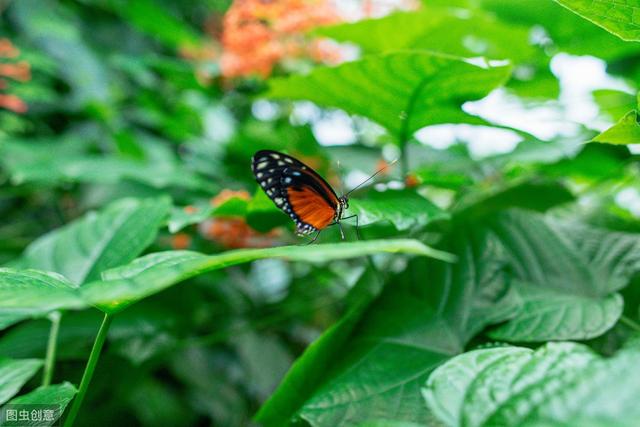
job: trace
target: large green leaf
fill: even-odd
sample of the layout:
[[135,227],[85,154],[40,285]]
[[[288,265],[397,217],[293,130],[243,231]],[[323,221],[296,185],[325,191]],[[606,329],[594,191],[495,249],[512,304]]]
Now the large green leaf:
[[640,7],[640,3],[636,0],[628,0],[624,1],[616,0],[554,0],[558,3],[570,10],[626,41],[640,41]]
[[592,55],[609,60],[621,59],[627,56],[637,54],[640,48],[637,44],[623,41],[605,30],[594,25],[571,12],[552,0],[481,0],[482,7],[492,12],[504,21],[532,27],[542,27],[546,30],[552,41],[559,50],[576,55]]
[[[636,399],[640,388],[640,381],[629,373],[640,361],[640,352],[637,345],[628,346],[610,359],[602,359],[586,346],[572,343],[550,343],[533,352],[529,349],[510,347],[476,350],[454,358],[433,372],[424,391],[427,404],[447,426],[484,426],[557,425],[634,426],[640,414]],[[585,424],[580,420],[592,420]]]
[[298,416],[315,426],[349,426],[373,419],[388,419],[430,424],[434,416],[420,407],[419,388],[431,371],[450,356],[461,351],[467,341],[487,324],[503,321],[512,316],[518,308],[518,297],[509,290],[500,246],[494,237],[483,233],[458,233],[449,237],[447,246],[459,257],[458,263],[450,264],[417,258],[412,261],[405,272],[391,280],[392,282],[368,309],[343,347],[337,360],[330,369],[326,369],[324,382],[298,412]]
[[206,256],[200,254],[179,252],[173,254],[152,254],[135,261],[127,267],[118,268],[117,273],[106,273],[106,277],[120,277],[112,280],[96,281],[84,285],[79,291],[85,300],[95,305],[105,312],[116,312],[141,299],[194,276],[213,270],[233,265],[266,258],[281,258],[293,261],[320,262],[358,257],[382,252],[416,254],[451,261],[455,260],[451,255],[428,247],[415,240],[376,240],[344,243],[301,246],[290,246],[261,249],[244,249],[230,251],[216,255]]
[[535,60],[543,52],[534,47],[530,42],[528,28],[502,22],[479,9],[466,11],[463,15],[459,9],[436,7],[427,5],[417,12],[399,12],[377,19],[371,19],[329,27],[321,27],[313,33],[342,41],[349,41],[358,44],[368,53],[377,53],[405,49],[422,49],[465,57],[482,56],[495,59],[512,59],[518,62]]
[[362,60],[346,63],[336,67],[318,67],[307,75],[298,75],[270,80],[269,89],[266,96],[275,99],[309,100],[325,107],[337,107],[350,113],[364,116],[379,123],[404,142],[418,129],[432,124],[465,122],[479,124],[486,124],[484,120],[463,112],[460,106],[466,101],[480,99],[507,80],[511,69],[509,65],[483,66],[475,65],[460,58],[441,54],[416,51],[407,51],[378,55],[367,56]]
[[0,330],[16,322],[29,317],[39,317],[45,315],[54,310],[72,308],[79,309],[87,306],[77,294],[75,285],[60,276],[53,273],[46,273],[34,270],[19,270],[3,267],[0,271]]
[[[54,409],[54,415],[52,421],[31,421],[19,425],[24,426],[42,427],[54,425],[63,413],[66,407],[77,392],[76,388],[70,383],[66,382],[60,384],[40,387],[27,394],[15,398],[7,403],[8,406],[14,405],[13,409],[28,410],[34,409],[33,405],[47,405],[47,409]],[[2,414],[2,419],[6,421],[6,412]],[[2,408],[3,412],[7,410],[7,406]],[[16,425],[12,423],[3,424],[1,425]]]
[[160,225],[169,210],[170,202],[165,198],[139,200],[135,199],[123,199],[111,204],[99,212],[91,212],[79,219],[38,239],[29,246],[20,262],[21,266],[60,273],[77,285],[99,278],[102,271],[131,261],[147,247],[154,240]]
[[278,388],[264,404],[256,415],[255,420],[266,426],[272,426],[285,425],[288,421],[311,395],[313,391],[325,378],[326,370],[330,367],[335,356],[348,341],[350,335],[367,307],[378,294],[382,287],[379,274],[367,269],[349,295],[362,295],[358,299],[343,317],[326,331],[306,349],[302,356],[296,360]]
[[493,221],[491,227],[506,248],[516,286],[524,302],[524,307],[514,319],[491,332],[491,336],[497,339],[516,341],[536,341],[591,338],[600,335],[613,326],[622,312],[622,299],[615,292],[625,286],[633,275],[640,269],[640,241],[636,235],[631,233],[612,232],[570,222],[561,221],[530,212],[512,211],[500,215]]
[[615,144],[640,144],[640,118],[637,111],[634,110],[629,112],[624,116],[614,125],[592,139],[596,142]]
[[390,190],[383,192],[370,192],[367,198],[350,200],[350,211],[344,215],[358,214],[358,224],[363,226],[383,221],[390,221],[397,230],[406,230],[413,227],[423,226],[429,222],[448,219],[449,215],[425,198],[410,190]]
[[38,370],[42,365],[42,361],[38,359],[31,359],[15,360],[4,358],[0,358],[0,406],[16,394],[20,389]]
[[469,387],[477,374],[491,365],[506,362],[513,364],[514,360],[528,356],[533,350],[521,348],[499,347],[497,348],[471,351],[458,356],[439,367],[430,375],[425,387],[422,391],[423,396],[429,408],[433,411],[434,415],[448,426],[453,427],[461,424],[461,410],[464,400],[466,391]]

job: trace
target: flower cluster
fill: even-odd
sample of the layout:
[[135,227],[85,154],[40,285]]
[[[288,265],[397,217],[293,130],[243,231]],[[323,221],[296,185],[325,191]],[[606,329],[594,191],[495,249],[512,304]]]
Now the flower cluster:
[[[21,82],[25,82],[31,79],[31,72],[29,63],[25,61],[14,61],[20,54],[19,49],[14,46],[11,41],[5,38],[0,38],[0,91],[4,91],[9,87],[8,79]],[[7,93],[0,93],[0,108],[8,109],[17,113],[25,113],[27,110],[27,105],[22,99],[15,95]]]
[[[251,228],[242,217],[217,217],[203,221],[199,226],[199,231],[204,237],[217,243],[226,248],[265,247],[273,246],[275,238],[280,234],[276,230],[266,233],[260,233]],[[245,191],[224,190],[211,200],[212,206],[218,206],[231,198],[240,198],[248,201],[250,197],[249,193]]]
[[224,77],[233,77],[255,75],[266,77],[271,74],[274,66],[283,59],[294,57],[305,57],[324,62],[335,62],[340,59],[338,52],[329,42],[320,40],[308,43],[302,35],[305,31],[318,26],[340,22],[337,12],[328,0],[235,0],[223,19],[221,71]]

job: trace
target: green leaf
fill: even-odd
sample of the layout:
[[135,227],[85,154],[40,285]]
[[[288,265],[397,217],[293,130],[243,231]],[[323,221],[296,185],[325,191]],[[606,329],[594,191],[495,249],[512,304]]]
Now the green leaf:
[[77,285],[99,278],[102,271],[131,261],[147,247],[155,238],[159,227],[168,212],[170,203],[167,198],[138,200],[134,199],[122,199],[111,204],[99,212],[90,212],[81,218],[47,234],[33,242],[25,251],[24,256],[20,262],[21,266],[60,273]]
[[605,113],[613,120],[618,120],[631,110],[635,108],[638,104],[636,96],[627,92],[613,89],[600,89],[592,91],[592,94],[601,111]]
[[[85,299],[107,313],[116,312],[137,301],[196,275],[228,266],[266,258],[281,258],[292,261],[321,262],[358,257],[383,252],[412,254],[433,257],[449,261],[454,259],[450,254],[430,248],[415,240],[378,240],[331,244],[300,246],[290,246],[262,249],[247,249],[235,250],[216,255],[199,257],[190,255],[178,262],[170,256],[153,254],[136,261],[129,267],[136,272],[128,271],[128,267],[118,268],[117,275],[123,279],[90,282],[78,290]],[[182,257],[185,253],[181,252],[178,256]],[[116,273],[109,273],[110,278]]]
[[56,309],[79,309],[87,306],[77,294],[75,285],[69,282],[61,276],[51,273],[46,273],[34,270],[19,270],[8,268],[0,268],[0,330],[16,322],[26,318],[43,316]]
[[615,35],[626,41],[640,41],[640,7],[640,3],[636,0],[623,1],[615,0],[553,0],[582,17],[603,28]]
[[433,371],[421,392],[428,406],[437,418],[448,426],[453,427],[461,424],[461,411],[466,392],[476,375],[491,365],[498,363],[506,363],[513,364],[513,360],[528,356],[533,350],[522,348],[501,347],[493,349],[488,349],[471,351],[458,356]]
[[[477,350],[455,357],[433,372],[424,390],[427,405],[434,410],[440,420],[449,426],[519,425],[513,421],[528,407],[524,404],[517,413],[512,413],[510,418],[499,423],[491,417],[512,405],[514,401],[530,400],[529,408],[540,403],[542,396],[536,397],[533,390],[549,379],[559,377],[569,382],[571,377],[581,373],[597,356],[585,346],[571,343],[551,343],[534,352],[530,349],[515,347],[507,347]],[[551,394],[551,389],[537,391],[547,397]],[[556,390],[559,384],[550,382],[549,386]]]
[[201,38],[195,30],[185,24],[185,21],[174,16],[166,9],[162,3],[158,3],[150,0],[139,0],[134,3],[123,1],[109,1],[107,4],[117,13],[139,30],[148,34],[174,48],[187,47],[192,47],[200,44]]
[[348,341],[350,335],[366,309],[382,288],[379,275],[367,269],[349,295],[364,294],[348,311],[342,318],[328,329],[304,351],[301,357],[297,359],[277,389],[263,405],[255,416],[255,420],[265,426],[274,426],[285,425],[289,420],[309,397],[314,389],[323,382],[327,370],[330,366],[335,356]]
[[505,23],[479,9],[469,11],[463,16],[458,9],[435,7],[428,4],[419,11],[395,13],[379,19],[371,19],[328,27],[321,27],[314,30],[313,34],[330,37],[339,41],[348,41],[358,44],[368,53],[378,53],[404,49],[421,49],[465,57],[483,56],[494,59],[512,59],[516,61],[530,61],[536,59],[542,52],[534,47],[529,41],[529,30],[525,27]]
[[[404,142],[417,130],[428,125],[444,123],[464,123],[486,124],[484,120],[463,112],[460,106],[466,101],[480,99],[507,80],[511,69],[509,65],[489,66],[478,66],[456,57],[440,54],[415,51],[368,56],[361,60],[347,63],[334,67],[317,67],[310,74],[271,79],[266,96],[275,99],[311,100],[321,106],[341,108],[349,113],[361,115],[371,119],[388,129],[392,134]],[[376,102],[371,102],[371,94],[375,94]]]
[[[7,405],[48,405],[56,407],[54,421],[40,421],[30,422],[20,425],[37,427],[54,425],[55,423],[63,413],[66,407],[77,392],[76,388],[71,383],[65,382],[61,384],[40,387],[25,395],[20,396],[9,401]],[[2,419],[6,421],[6,406],[1,409],[3,410]],[[3,423],[2,425],[12,425],[13,423],[7,424]]]
[[546,339],[588,339],[602,335],[616,323],[623,311],[623,300],[619,293],[614,293],[601,298],[597,298],[561,292],[556,289],[548,289],[519,283],[516,287],[517,291],[524,302],[524,306],[520,314],[514,319],[490,332],[490,336],[494,339],[521,342],[542,341]]
[[[450,426],[491,426],[498,425],[507,427],[524,425],[555,426],[565,425],[632,426],[636,424],[640,411],[637,404],[637,395],[640,390],[640,383],[635,376],[629,374],[640,361],[640,352],[637,345],[628,345],[611,358],[603,359],[584,345],[565,342],[548,344],[532,352],[528,349],[513,347],[478,350],[454,358],[432,373],[425,392],[428,406],[435,409],[444,407],[449,410],[441,420]],[[458,387],[451,387],[447,375],[452,375]],[[575,420],[590,420],[586,425]],[[450,411],[458,412],[450,418]]]
[[629,112],[614,125],[598,135],[591,141],[597,142],[615,144],[640,144],[640,118],[637,111],[634,110]]
[[515,2],[511,0],[481,0],[482,8],[491,12],[504,21],[531,27],[543,27],[546,31],[557,49],[575,55],[592,55],[609,60],[621,59],[637,53],[638,45],[624,41],[605,30],[585,20],[553,1],[549,0],[519,0]]
[[633,274],[640,270],[640,242],[635,234],[596,229],[578,223],[562,221],[530,212],[514,210],[500,215],[491,222],[491,227],[505,247],[517,290],[524,302],[523,309],[508,323],[491,332],[492,338],[513,341],[536,341],[592,338],[602,334],[614,325],[622,311],[622,299],[614,292],[626,286]]
[[349,200],[350,210],[344,215],[357,214],[359,226],[363,226],[383,221],[389,221],[400,231],[425,225],[433,221],[449,219],[449,215],[425,198],[411,190],[390,190],[383,192],[371,191],[366,198]]
[[466,342],[487,324],[503,321],[512,316],[518,308],[518,301],[509,290],[501,248],[496,239],[490,235],[461,229],[447,239],[447,247],[459,257],[458,263],[450,264],[419,258],[413,259],[402,274],[393,277],[384,291],[368,309],[341,350],[334,366],[326,370],[326,381],[301,408],[297,415],[315,426],[348,426],[374,419],[388,419],[432,425],[433,415],[420,406],[420,388],[432,370],[452,355],[462,351]]
[[102,280],[107,281],[113,280],[133,278],[149,269],[154,269],[168,267],[190,260],[196,260],[206,258],[206,255],[197,252],[189,251],[175,250],[170,251],[154,253],[138,258],[127,264],[104,271],[101,275]]
[[491,215],[508,208],[517,207],[540,211],[545,211],[555,206],[575,200],[573,194],[563,185],[555,181],[532,180],[519,182],[514,181],[502,186],[497,186],[492,183],[487,188],[475,187],[462,194],[453,209],[456,217],[477,217]]
[[325,383],[304,405],[297,415],[314,426],[350,426],[371,419],[384,418],[424,423],[429,420],[429,415],[421,406],[419,389],[433,369],[460,350],[458,339],[444,320],[435,313],[427,301],[415,297],[409,291],[391,285],[370,308],[352,334],[348,345],[341,352],[346,360],[338,373]]
[[6,358],[0,358],[0,406],[16,394],[20,389],[40,368],[44,364],[40,359],[30,359],[14,360]]

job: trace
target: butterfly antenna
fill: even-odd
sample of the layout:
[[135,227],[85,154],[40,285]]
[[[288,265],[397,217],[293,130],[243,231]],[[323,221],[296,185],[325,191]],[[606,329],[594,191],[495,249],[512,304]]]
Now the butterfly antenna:
[[338,181],[340,192],[340,193],[344,195],[344,184],[342,180],[342,174],[340,162],[339,160],[336,160],[336,167],[338,171]]
[[379,169],[365,180],[355,187],[348,192],[347,192],[345,196],[349,196],[352,192],[361,187],[366,183],[375,177],[375,176],[384,171],[393,165],[399,160],[397,159],[396,159]]

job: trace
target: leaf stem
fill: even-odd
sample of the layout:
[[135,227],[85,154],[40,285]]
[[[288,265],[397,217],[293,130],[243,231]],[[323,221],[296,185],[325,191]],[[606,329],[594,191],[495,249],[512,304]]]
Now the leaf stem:
[[55,311],[50,313],[48,317],[50,319],[51,323],[47,347],[45,361],[42,383],[42,386],[47,386],[51,384],[56,356],[57,342],[61,317],[61,311]]
[[401,152],[401,160],[400,162],[401,166],[402,178],[405,178],[409,171],[409,161],[407,153],[407,146],[410,136],[410,130],[409,126],[411,117],[414,111],[416,103],[417,103],[420,95],[426,85],[430,81],[430,77],[424,77],[418,84],[411,94],[407,103],[406,109],[401,114],[401,126],[398,137],[398,141]]
[[81,381],[78,393],[73,402],[68,415],[64,423],[64,427],[69,427],[73,426],[75,420],[87,391],[97,364],[102,348],[106,339],[109,328],[112,321],[112,316],[106,312],[95,340],[84,372]]
[[620,321],[630,328],[637,332],[640,332],[640,324],[635,321],[624,315],[620,316]]

